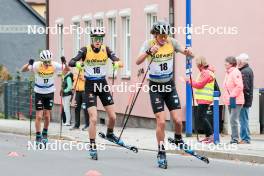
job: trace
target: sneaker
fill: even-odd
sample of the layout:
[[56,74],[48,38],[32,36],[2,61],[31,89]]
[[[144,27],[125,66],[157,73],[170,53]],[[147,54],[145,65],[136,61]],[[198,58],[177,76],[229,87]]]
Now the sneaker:
[[76,127],[74,126],[69,129],[70,130],[72,131],[73,130],[79,130],[79,127]]
[[115,133],[108,133],[110,134],[106,134],[106,138],[110,141],[111,141],[119,145],[124,145],[124,143],[120,138],[120,141],[118,137],[113,134]]
[[238,144],[239,143],[238,140],[234,139],[233,138],[230,142],[230,144]]
[[89,126],[84,126],[82,129],[82,131],[86,131],[87,130]]
[[238,143],[241,144],[250,144],[251,142],[250,141],[242,140]]
[[211,136],[207,137],[206,137],[199,142],[201,142],[207,144],[214,143],[214,138],[212,134]]
[[198,142],[204,143],[208,141],[209,137],[206,137],[201,140]]
[[71,126],[70,123],[65,123],[62,125],[67,126]]

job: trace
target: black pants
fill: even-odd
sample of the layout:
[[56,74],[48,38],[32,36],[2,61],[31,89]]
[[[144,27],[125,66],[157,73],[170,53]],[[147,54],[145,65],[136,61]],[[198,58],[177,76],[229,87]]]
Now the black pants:
[[[86,101],[85,96],[85,92],[83,91],[76,91],[75,98],[76,103],[75,114],[75,127],[79,128],[80,126],[80,115],[81,109],[83,109],[84,113],[85,121],[85,126],[89,127],[89,117],[87,109]],[[82,104],[83,105],[85,105],[85,108],[82,108]]]
[[62,123],[66,123],[66,116],[64,110],[64,108],[62,108],[61,117],[62,119]]
[[213,134],[213,130],[212,126],[210,122],[210,117],[212,113],[212,111],[209,106],[208,104],[199,104],[198,107],[198,120],[202,120],[203,124],[204,132],[206,136],[207,137],[208,137]]

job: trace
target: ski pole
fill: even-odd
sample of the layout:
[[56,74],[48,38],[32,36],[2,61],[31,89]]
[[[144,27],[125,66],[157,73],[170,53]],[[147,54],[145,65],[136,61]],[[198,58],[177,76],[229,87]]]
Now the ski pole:
[[[135,98],[136,92],[134,91],[133,93],[131,92],[129,97],[127,106],[126,107],[122,123],[123,126],[125,121],[127,113],[127,112],[130,106],[131,106],[131,102],[133,102]],[[144,69],[143,68],[138,70],[137,79],[137,83],[139,81],[139,77],[142,76],[140,75],[144,73]]]
[[[115,74],[115,71],[114,62],[112,62],[112,69],[113,67],[112,71],[113,69],[112,78],[112,87],[114,85],[114,81],[115,77],[114,78]],[[112,99],[113,97],[113,91],[112,93]]]
[[[194,94],[193,89],[192,82],[193,84],[192,77],[192,73],[190,70],[189,74],[190,82],[191,89],[192,97],[193,108],[195,105]],[[197,126],[197,118],[195,118],[195,128],[196,136],[198,143],[200,141],[199,138]],[[190,60],[189,61],[190,63]]]
[[30,88],[29,86],[30,91],[29,89],[30,95],[30,106],[29,110],[30,122],[30,141],[32,138],[32,111],[33,107],[32,109],[33,104],[32,101],[33,103],[32,98],[32,88],[33,78],[34,74],[32,74],[30,78],[29,84]]
[[[60,113],[61,117],[60,122],[60,133],[59,131],[60,134],[59,135],[61,140],[62,132],[62,115],[61,115],[63,112],[62,101],[62,93],[60,93],[60,110],[61,114]],[[63,66],[65,63],[65,57],[63,56],[61,56],[62,69],[61,80],[61,89],[63,89],[62,85],[63,83],[64,76],[63,71],[64,70]]]
[[130,117],[132,111],[138,96],[141,90],[143,84],[147,75],[149,68],[153,60],[153,58],[151,58],[151,60],[147,68],[147,71],[145,73],[143,78],[139,89],[135,97],[133,102],[132,100],[131,108],[130,106],[129,112],[126,119],[125,123],[121,131],[120,135],[118,139],[118,141],[120,140],[124,130]]
[[81,71],[82,70],[79,70],[76,81],[74,88],[74,91],[72,96],[70,100],[70,104],[71,104],[74,96],[76,92],[76,88],[78,83]]

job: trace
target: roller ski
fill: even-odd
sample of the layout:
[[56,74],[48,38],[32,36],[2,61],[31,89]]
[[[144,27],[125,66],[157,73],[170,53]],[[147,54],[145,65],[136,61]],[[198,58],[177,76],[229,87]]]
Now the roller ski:
[[124,142],[123,141],[118,139],[118,137],[116,137],[112,132],[110,135],[106,135],[102,132],[99,132],[99,136],[104,139],[111,142],[116,144],[122,147],[132,151],[135,153],[138,153],[138,149],[137,147],[124,144]]
[[163,169],[167,169],[167,165],[166,152],[164,151],[159,151],[157,157],[158,167]]
[[209,164],[209,159],[207,157],[203,156],[202,156],[198,154],[193,150],[186,144],[185,145],[181,139],[181,141],[173,139],[174,138],[169,137],[168,140],[168,142],[177,146],[186,153],[191,155],[204,162],[207,164]]
[[92,160],[98,160],[98,156],[97,151],[96,149],[90,149],[89,152],[89,154]]

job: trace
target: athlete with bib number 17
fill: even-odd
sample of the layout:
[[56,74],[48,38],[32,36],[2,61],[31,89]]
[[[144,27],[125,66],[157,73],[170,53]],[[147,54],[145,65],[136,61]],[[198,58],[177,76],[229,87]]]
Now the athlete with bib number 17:
[[184,143],[182,137],[182,124],[181,117],[177,115],[180,109],[181,109],[180,100],[177,93],[175,84],[173,78],[173,58],[174,52],[179,52],[187,56],[193,57],[192,52],[188,49],[181,47],[177,40],[168,36],[170,31],[170,26],[167,22],[163,21],[157,21],[153,26],[150,32],[154,37],[154,38],[145,42],[141,48],[140,53],[136,61],[137,66],[142,63],[146,60],[148,61],[150,94],[150,98],[152,107],[156,120],[157,125],[156,132],[156,136],[158,144],[158,155],[157,155],[159,167],[166,169],[167,167],[167,163],[165,149],[164,145],[165,131],[166,114],[164,110],[164,102],[169,110],[175,126],[175,133],[174,140],[175,144],[181,147]]
[[[52,55],[51,51],[47,50],[43,50],[40,54],[40,61],[36,61],[35,63],[33,59],[29,59],[29,63],[24,65],[21,70],[23,72],[31,71],[34,73],[35,79],[34,89],[35,95],[36,121],[35,119],[36,137],[36,143],[37,147],[41,148],[43,143],[45,147],[48,140],[48,129],[50,121],[51,113],[53,106],[55,87],[54,82],[56,73],[62,72],[62,68],[69,68],[65,64],[66,62],[64,57],[61,57],[61,61],[64,66],[61,64],[52,60]],[[41,125],[42,115],[44,118],[44,127],[41,133]]]

